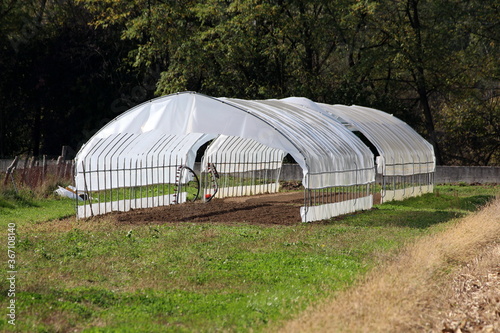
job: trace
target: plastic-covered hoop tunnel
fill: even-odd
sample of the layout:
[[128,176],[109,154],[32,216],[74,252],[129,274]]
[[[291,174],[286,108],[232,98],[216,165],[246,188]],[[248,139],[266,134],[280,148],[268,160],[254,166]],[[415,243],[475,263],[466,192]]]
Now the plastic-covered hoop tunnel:
[[[224,98],[215,98],[191,92],[186,92],[161,97],[136,106],[116,118],[94,135],[81,149],[77,155],[75,180],[77,191],[98,193],[96,202],[86,202],[78,207],[78,217],[85,217],[117,210],[124,211],[131,209],[153,207],[186,201],[190,193],[174,193],[176,182],[187,183],[190,176],[180,177],[185,179],[176,180],[176,172],[182,165],[195,170],[194,163],[198,149],[207,142],[211,143],[205,154],[200,173],[206,171],[208,163],[215,164],[228,183],[227,189],[219,189],[219,195],[229,196],[279,191],[279,174],[284,154],[290,154],[304,171],[302,181],[306,194],[301,213],[303,221],[313,221],[372,207],[372,199],[369,187],[375,180],[374,156],[370,149],[333,114],[323,105],[307,100],[307,104],[283,100],[254,101]],[[333,192],[352,194],[344,196],[335,196]],[[312,199],[321,196],[321,200]]]

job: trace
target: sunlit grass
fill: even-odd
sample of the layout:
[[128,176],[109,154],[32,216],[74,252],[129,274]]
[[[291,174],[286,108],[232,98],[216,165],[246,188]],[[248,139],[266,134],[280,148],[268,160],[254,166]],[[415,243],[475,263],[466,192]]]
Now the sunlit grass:
[[63,198],[53,197],[49,200],[45,199],[37,199],[26,196],[11,195],[5,196],[0,196],[0,225],[3,226],[9,223],[17,223],[22,225],[56,219],[60,219],[73,216],[75,215],[75,201],[67,198]]
[[[123,200],[131,200],[145,198],[149,198],[173,194],[179,191],[186,192],[187,200],[189,201],[194,200],[197,195],[200,195],[199,190],[200,192],[199,183],[191,181],[178,186],[171,184],[159,184],[146,186],[136,187],[118,188],[93,192],[89,193],[90,201],[94,203],[99,202],[107,202]],[[78,205],[84,205],[89,203],[89,201],[79,201]]]
[[[380,261],[392,256],[403,244],[459,216],[463,216],[488,201],[498,188],[478,189],[477,193],[467,189],[465,196],[460,187],[453,188],[438,187],[439,193],[377,206],[371,211],[356,213],[326,222],[278,226],[237,225],[184,223],[157,225],[117,225],[106,219],[96,220],[57,219],[74,215],[74,201],[62,199],[21,201],[17,198],[4,198],[0,207],[0,215],[3,228],[9,221],[18,223],[18,319],[16,327],[21,332],[83,331],[94,332],[145,331],[149,332],[182,331],[260,331],[271,323],[289,318],[310,304],[348,287]],[[1,292],[0,306],[7,306],[6,292]],[[0,318],[0,328],[9,328],[5,318]]]

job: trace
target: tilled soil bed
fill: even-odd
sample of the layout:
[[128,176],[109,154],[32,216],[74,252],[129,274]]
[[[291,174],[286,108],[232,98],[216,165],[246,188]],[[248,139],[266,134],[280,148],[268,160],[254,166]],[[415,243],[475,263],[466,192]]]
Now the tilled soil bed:
[[111,218],[118,224],[158,224],[182,222],[188,222],[203,223],[207,222],[232,223],[275,224],[289,225],[301,222],[300,212],[300,208],[303,204],[303,192],[289,192],[276,194],[234,198],[214,199],[208,203],[200,202],[191,202],[180,204],[126,212],[122,213],[114,213],[106,216]]

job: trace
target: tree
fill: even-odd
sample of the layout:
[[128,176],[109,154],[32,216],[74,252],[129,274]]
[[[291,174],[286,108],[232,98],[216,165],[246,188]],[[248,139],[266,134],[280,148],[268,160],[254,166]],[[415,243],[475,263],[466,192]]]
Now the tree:
[[[369,80],[374,83],[378,97],[388,93],[399,98],[403,102],[421,119],[424,126],[420,129],[434,146],[437,161],[440,165],[449,158],[442,155],[442,146],[448,143],[436,123],[436,117],[442,117],[441,112],[453,95],[453,104],[459,103],[477,110],[468,100],[478,85],[469,79],[478,78],[478,82],[487,77],[493,68],[498,65],[498,57],[492,58],[493,52],[491,42],[498,44],[494,39],[494,26],[498,31],[498,4],[494,1],[481,2],[477,1],[466,2],[451,0],[438,2],[423,0],[394,1],[390,0],[381,2],[370,19],[370,24],[374,26],[374,30],[386,35],[386,42],[381,49],[384,50],[385,56],[374,57],[369,62],[375,61]],[[419,129],[418,121],[410,119],[409,123]],[[475,40],[479,34],[483,41],[481,46]],[[447,108],[447,115],[451,116],[452,109]],[[492,110],[484,106],[482,110]]]
[[470,91],[469,98],[450,99],[443,108],[437,118],[438,125],[443,134],[444,150],[445,155],[449,164],[457,165],[498,165],[500,161],[500,99],[497,86],[496,88],[491,87],[490,94],[497,90],[496,97],[484,95],[487,90],[485,87],[481,87],[474,91]]
[[461,73],[459,80],[455,80],[452,87],[444,100],[442,108],[438,115],[437,125],[445,144],[444,152],[448,163],[454,164],[477,165],[498,165],[500,161],[500,62],[498,56],[500,52],[500,4],[496,1],[472,1],[462,4],[464,14],[458,22],[459,35],[462,36],[461,45],[456,46],[460,51],[461,67]]
[[[170,59],[158,84],[158,94],[164,94],[182,90],[194,90],[216,95],[251,98],[264,98],[299,95],[322,101],[334,100],[335,90],[342,89],[341,84],[346,68],[354,65],[354,49],[349,46],[357,43],[356,35],[363,27],[362,22],[372,5],[362,6],[355,1],[344,0],[334,1],[256,1],[244,0],[228,2],[214,0],[196,3],[183,10],[183,24],[177,22],[174,26],[184,27],[172,34],[167,30],[160,32],[162,36],[176,35],[176,39],[155,38],[140,50],[158,50],[158,43],[164,45],[163,57]],[[134,30],[134,35],[128,29],[123,36],[145,35]],[[166,3],[151,4],[151,8],[163,8]],[[353,24],[356,28],[353,36],[349,32]],[[154,14],[148,18],[155,21]],[[144,51],[143,54],[151,54],[151,51]],[[157,13],[159,9],[147,11]],[[349,56],[345,51],[349,47]]]
[[[0,60],[1,71],[0,96],[2,104],[0,134],[0,155],[30,154],[37,156],[41,154],[56,155],[60,153],[62,145],[69,145],[75,148],[100,127],[104,118],[117,116],[112,102],[119,97],[118,89],[130,90],[139,84],[133,80],[135,73],[127,73],[121,70],[122,60],[129,51],[125,43],[120,43],[119,36],[114,30],[106,30],[96,29],[88,24],[92,17],[83,8],[71,1],[32,1],[28,2],[17,2],[15,8],[10,10],[8,24],[1,20],[1,26],[4,32],[1,39]],[[143,99],[151,98],[154,89],[150,89],[151,93]]]
[[[38,154],[57,153],[61,144],[77,145],[117,114],[154,96],[185,90],[194,90],[208,95],[258,99],[303,96],[320,102],[364,105],[378,108],[400,117],[429,139],[434,146],[438,163],[498,163],[497,151],[500,71],[499,50],[499,3],[494,0],[447,0],[438,2],[427,0],[302,0],[207,0],[135,0],[72,0],[63,2],[52,0],[6,0],[0,4],[0,101],[4,107],[0,109],[0,155],[27,153]],[[450,149],[453,142],[461,142],[461,149]]]

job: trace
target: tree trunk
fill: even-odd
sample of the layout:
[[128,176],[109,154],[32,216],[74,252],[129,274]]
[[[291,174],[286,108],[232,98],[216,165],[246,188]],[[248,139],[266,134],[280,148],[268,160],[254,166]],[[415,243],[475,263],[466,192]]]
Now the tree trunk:
[[434,120],[429,101],[429,92],[425,75],[424,62],[425,56],[421,33],[422,27],[420,22],[418,6],[418,0],[409,0],[406,9],[406,13],[416,38],[414,62],[415,67],[414,74],[414,78],[416,82],[417,92],[419,96],[419,100],[423,111],[425,126],[428,132],[429,138],[434,148],[434,152],[437,164],[442,165],[442,158],[437,136],[434,125]]
[[430,141],[434,149],[434,153],[436,158],[436,163],[441,166],[442,160],[441,151],[438,140],[434,125],[434,121],[429,101],[424,77],[420,77],[422,78],[417,79],[417,86],[419,97],[420,102],[423,112],[425,124],[426,129],[427,129]]

